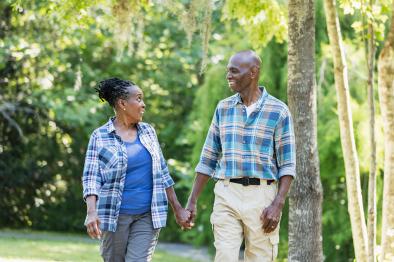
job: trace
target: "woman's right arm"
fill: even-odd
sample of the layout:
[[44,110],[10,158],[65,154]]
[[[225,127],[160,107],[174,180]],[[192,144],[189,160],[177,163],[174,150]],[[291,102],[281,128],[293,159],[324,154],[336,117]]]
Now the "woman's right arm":
[[87,211],[87,216],[85,221],[85,225],[87,229],[87,232],[91,238],[96,238],[100,239],[102,233],[99,227],[100,223],[100,221],[97,214],[96,206],[97,196],[95,195],[90,195],[86,197]]
[[90,237],[95,238],[101,238],[101,232],[99,228],[100,222],[97,214],[96,205],[98,193],[100,189],[101,185],[101,178],[98,161],[98,151],[97,136],[94,132],[90,139],[86,153],[85,162],[82,180],[83,188],[83,196],[87,206],[87,214],[85,224],[88,233]]

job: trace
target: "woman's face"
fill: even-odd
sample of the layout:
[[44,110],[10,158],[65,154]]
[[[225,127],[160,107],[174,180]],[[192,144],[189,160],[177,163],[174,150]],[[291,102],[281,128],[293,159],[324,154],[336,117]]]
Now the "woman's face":
[[121,109],[132,122],[136,123],[142,121],[143,115],[145,111],[145,105],[143,99],[143,93],[141,89],[137,86],[132,86],[128,87],[129,92],[129,96],[127,99],[123,100],[123,103],[121,103],[123,107]]

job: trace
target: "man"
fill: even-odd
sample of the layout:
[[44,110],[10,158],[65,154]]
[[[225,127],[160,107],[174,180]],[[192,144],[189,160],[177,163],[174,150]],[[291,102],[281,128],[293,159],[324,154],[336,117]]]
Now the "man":
[[287,106],[282,102],[268,94],[264,87],[258,87],[261,59],[252,51],[242,51],[231,57],[227,67],[227,78],[229,86],[236,94],[219,102],[215,111],[213,118],[202,152],[200,160],[195,170],[196,176],[188,203],[187,209],[191,212],[190,225],[193,225],[196,214],[196,206],[198,197],[208,180],[213,177],[217,181],[214,189],[215,199],[211,221],[215,240],[214,244],[216,249],[215,262],[232,262],[238,261],[240,245],[245,239],[245,261],[273,261],[277,255],[279,238],[279,223],[286,196],[295,173],[295,142],[291,116]]

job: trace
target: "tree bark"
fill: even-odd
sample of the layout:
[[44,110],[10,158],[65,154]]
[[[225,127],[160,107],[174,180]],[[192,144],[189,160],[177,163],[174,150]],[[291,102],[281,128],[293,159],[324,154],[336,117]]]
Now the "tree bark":
[[338,103],[338,112],[342,150],[345,164],[345,168],[348,200],[348,210],[350,217],[355,254],[357,262],[363,262],[367,260],[367,232],[364,215],[364,211],[361,192],[359,162],[355,143],[352,119],[352,114],[351,110],[346,61],[336,7],[335,0],[324,0],[328,33],[333,55],[335,84]]
[[385,150],[384,171],[383,207],[382,222],[382,240],[381,244],[382,248],[382,254],[381,261],[394,261],[394,0],[392,6],[392,18],[390,31],[378,60],[378,85],[379,97],[384,127]]
[[289,12],[288,70],[288,97],[289,107],[293,117],[296,141],[297,171],[297,176],[293,183],[290,195],[289,228],[289,246],[288,261],[323,261],[321,215],[322,217],[322,187],[320,179],[320,175],[317,142],[317,120],[315,66],[315,12],[313,0],[290,0],[288,4]]
[[[375,126],[375,113],[374,90],[374,71],[375,49],[375,45],[374,30],[373,25],[370,21],[368,24],[368,33],[369,37],[366,50],[367,50],[368,79],[368,104],[370,116],[370,146],[371,150],[370,155],[370,167],[368,193],[368,219],[367,223],[368,239],[368,262],[375,262],[376,260],[375,250],[376,244],[376,149]],[[372,1],[370,1],[371,10],[372,8]]]

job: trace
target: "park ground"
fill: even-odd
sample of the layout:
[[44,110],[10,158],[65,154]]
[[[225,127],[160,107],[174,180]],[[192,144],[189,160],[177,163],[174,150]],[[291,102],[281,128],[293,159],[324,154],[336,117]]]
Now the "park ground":
[[[46,262],[53,261],[77,261],[92,262],[101,261],[99,254],[99,245],[97,241],[90,239],[86,236],[82,235],[62,233],[15,230],[8,230],[4,229],[0,231],[0,262],[35,262],[42,261]],[[169,243],[159,243],[153,258],[153,262],[191,262],[210,261],[209,256],[206,249],[202,248],[196,248],[188,245]]]

